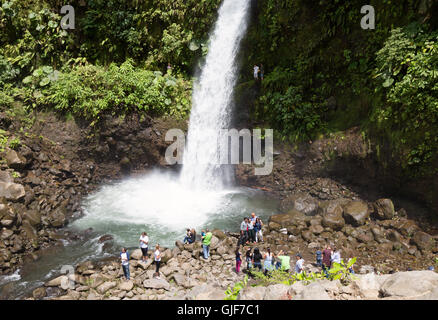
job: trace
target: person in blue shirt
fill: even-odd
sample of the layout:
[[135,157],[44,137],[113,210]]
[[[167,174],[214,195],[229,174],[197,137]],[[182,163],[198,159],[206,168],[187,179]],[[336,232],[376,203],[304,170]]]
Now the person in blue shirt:
[[318,267],[322,267],[322,253],[319,247],[318,250],[316,252],[316,263]]
[[126,280],[130,280],[129,260],[129,254],[126,248],[122,248],[120,255],[122,267],[124,274]]

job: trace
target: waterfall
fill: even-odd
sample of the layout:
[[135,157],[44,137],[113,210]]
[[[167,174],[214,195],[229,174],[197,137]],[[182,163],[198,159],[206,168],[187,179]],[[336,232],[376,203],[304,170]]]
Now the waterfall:
[[163,245],[174,245],[176,235],[183,236],[187,227],[199,228],[204,227],[234,230],[239,227],[242,217],[256,211],[260,217],[265,217],[276,212],[276,205],[255,190],[234,187],[231,183],[234,176],[231,165],[225,167],[218,164],[223,146],[220,131],[230,127],[231,100],[236,79],[236,59],[239,49],[239,45],[246,29],[250,0],[223,0],[219,12],[219,17],[211,37],[209,51],[198,82],[194,87],[193,102],[186,147],[183,158],[183,168],[178,174],[173,171],[156,169],[143,176],[127,178],[101,187],[99,191],[88,196],[83,203],[84,217],[75,221],[74,226],[81,229],[92,228],[102,234],[112,234],[118,243],[138,245],[138,234],[146,230],[151,238]]
[[206,60],[199,79],[199,83],[194,86],[193,101],[186,147],[183,159],[183,166],[180,178],[182,184],[188,187],[201,190],[221,190],[233,180],[232,167],[228,165],[221,165],[219,161],[221,152],[221,140],[220,129],[229,129],[231,117],[231,100],[236,80],[236,59],[242,38],[246,31],[250,0],[224,0],[219,10],[219,16],[210,39],[210,43]]

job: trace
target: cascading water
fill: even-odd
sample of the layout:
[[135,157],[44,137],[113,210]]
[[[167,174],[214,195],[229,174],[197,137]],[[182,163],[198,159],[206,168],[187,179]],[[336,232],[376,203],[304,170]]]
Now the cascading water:
[[236,75],[236,58],[241,40],[246,31],[248,10],[250,0],[225,0],[219,11],[219,17],[214,32],[211,37],[209,49],[205,64],[200,79],[199,84],[195,89],[193,95],[193,103],[187,140],[188,144],[183,159],[183,167],[181,175],[181,183],[189,187],[203,190],[208,189],[219,190],[226,186],[232,178],[231,166],[219,164],[220,154],[226,150],[221,150],[220,137],[220,130],[229,128],[231,109],[231,101]]

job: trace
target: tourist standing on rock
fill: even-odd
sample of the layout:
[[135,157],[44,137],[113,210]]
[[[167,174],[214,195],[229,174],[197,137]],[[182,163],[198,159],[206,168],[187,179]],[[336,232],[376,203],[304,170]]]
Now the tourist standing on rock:
[[262,268],[261,261],[263,257],[258,248],[256,248],[254,249],[254,253],[253,255],[252,260],[254,267],[254,268],[258,268],[261,272]]
[[340,252],[335,246],[333,249],[333,252],[331,256],[331,260],[332,264],[335,263],[336,263],[340,264],[341,262],[341,257]]
[[240,228],[240,244],[245,245],[248,239],[248,219],[245,217],[242,222]]
[[120,255],[122,267],[125,279],[126,281],[130,280],[129,260],[129,254],[126,248],[122,248]]
[[247,225],[248,229],[248,238],[249,242],[255,243],[256,241],[255,237],[254,226],[251,221],[248,221]]
[[298,253],[296,256],[297,261],[296,262],[295,268],[295,272],[299,274],[300,273],[303,271],[304,263],[304,259],[303,259],[301,254]]
[[321,248],[317,248],[316,255],[316,264],[317,266],[322,268],[323,263],[322,260],[323,260],[322,257],[322,253],[320,249]]
[[210,246],[212,237],[212,233],[208,230],[210,229],[206,229],[206,233],[202,238],[202,243],[204,259],[208,259],[210,255]]
[[262,82],[264,79],[264,68],[263,64],[260,64],[260,78]]
[[158,275],[156,276],[159,277],[159,271],[161,260],[161,253],[159,244],[158,243],[155,247],[154,257],[154,261],[156,266],[156,271],[154,272]]
[[256,218],[256,221],[254,225],[254,229],[256,237],[256,242],[263,242],[263,237],[262,230],[263,224],[260,218]]
[[274,255],[271,251],[270,248],[267,248],[267,252],[264,255],[264,272],[265,276],[270,272],[273,270]]
[[236,273],[239,273],[240,271],[242,260],[242,256],[240,251],[240,247],[238,246],[236,249],[235,253],[236,255]]
[[248,249],[246,252],[246,256],[247,270],[249,270],[252,266],[252,250],[253,249],[249,248]]
[[322,266],[323,270],[326,275],[327,278],[328,276],[328,271],[331,267],[331,253],[332,255],[331,247],[327,245],[326,249],[323,250],[322,255],[323,255],[322,262]]
[[142,261],[145,262],[146,262],[148,257],[147,258],[148,250],[148,243],[149,239],[146,232],[143,232],[141,235],[139,240],[140,244],[140,248],[142,252]]

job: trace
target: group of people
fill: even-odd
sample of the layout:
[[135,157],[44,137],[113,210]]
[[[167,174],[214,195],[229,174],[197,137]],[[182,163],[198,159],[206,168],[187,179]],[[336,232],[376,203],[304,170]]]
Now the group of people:
[[[121,249],[120,257],[125,280],[130,280],[130,276],[129,263],[130,258],[128,250],[125,248]],[[147,262],[148,258],[149,238],[146,232],[142,232],[142,233],[139,239],[139,245],[142,252],[142,262]],[[159,270],[161,262],[162,255],[160,245],[156,243],[154,254],[154,263],[156,267],[154,275],[156,278],[160,278]]]
[[264,68],[263,64],[260,64],[260,66],[256,65],[254,65],[253,70],[254,79],[263,81],[264,77]]
[[[261,253],[259,248],[256,247],[252,252],[252,248],[245,247],[245,256],[246,268],[248,272],[253,268],[264,272],[265,275],[267,275],[274,270],[281,270],[286,272],[290,272],[291,267],[290,262],[290,256],[285,254],[283,250],[280,250],[277,255],[272,252],[270,248],[267,248],[267,252]],[[301,254],[299,252],[296,256],[295,269],[294,269],[296,273],[302,273],[304,266],[304,260]],[[239,245],[236,249],[235,253],[236,257],[236,272],[239,273],[241,269],[242,262],[243,260]],[[262,259],[263,261],[263,267],[262,264]]]
[[[240,238],[235,252],[236,260],[236,271],[238,274],[241,270],[242,262],[245,261],[247,270],[257,269],[267,275],[275,269],[290,272],[291,268],[290,256],[286,254],[281,249],[276,256],[268,247],[266,252],[261,253],[259,248],[252,248],[246,245],[263,241],[262,227],[263,225],[262,220],[253,213],[250,218],[245,217],[240,226]],[[328,245],[321,251],[319,247],[316,253],[316,265],[321,268],[328,278],[328,272],[334,263],[341,263],[341,256],[340,251],[336,246]],[[201,241],[203,252],[203,258],[207,260],[210,256],[210,246],[213,234],[207,229],[206,229],[201,231]],[[129,261],[130,257],[127,248],[122,248],[120,256],[124,276],[126,280],[130,280]],[[149,238],[146,232],[143,232],[139,239],[139,244],[142,254],[142,261],[147,262],[148,258]],[[153,256],[155,267],[155,272],[154,277],[159,278],[159,271],[162,255],[160,245],[156,244]],[[196,242],[196,231],[188,228],[184,240],[184,244],[190,244]],[[296,254],[295,273],[302,273],[304,266],[304,260],[301,254]],[[244,257],[242,256],[241,245],[245,253]],[[353,274],[354,272],[352,265],[349,270]]]
[[262,220],[253,213],[252,213],[250,218],[246,217],[243,220],[240,226],[240,234],[239,245],[243,245],[251,243],[263,242],[263,235],[262,230],[263,224]]
[[[334,263],[336,263],[340,264],[341,262],[341,255],[340,251],[338,247],[334,245],[327,245],[323,251],[322,252],[319,248],[316,252],[316,265],[322,269],[327,277],[328,277],[328,270],[330,270]],[[355,273],[354,271],[354,267],[352,266],[350,267],[349,268],[349,272],[353,274]],[[350,262],[351,258],[347,261]]]

